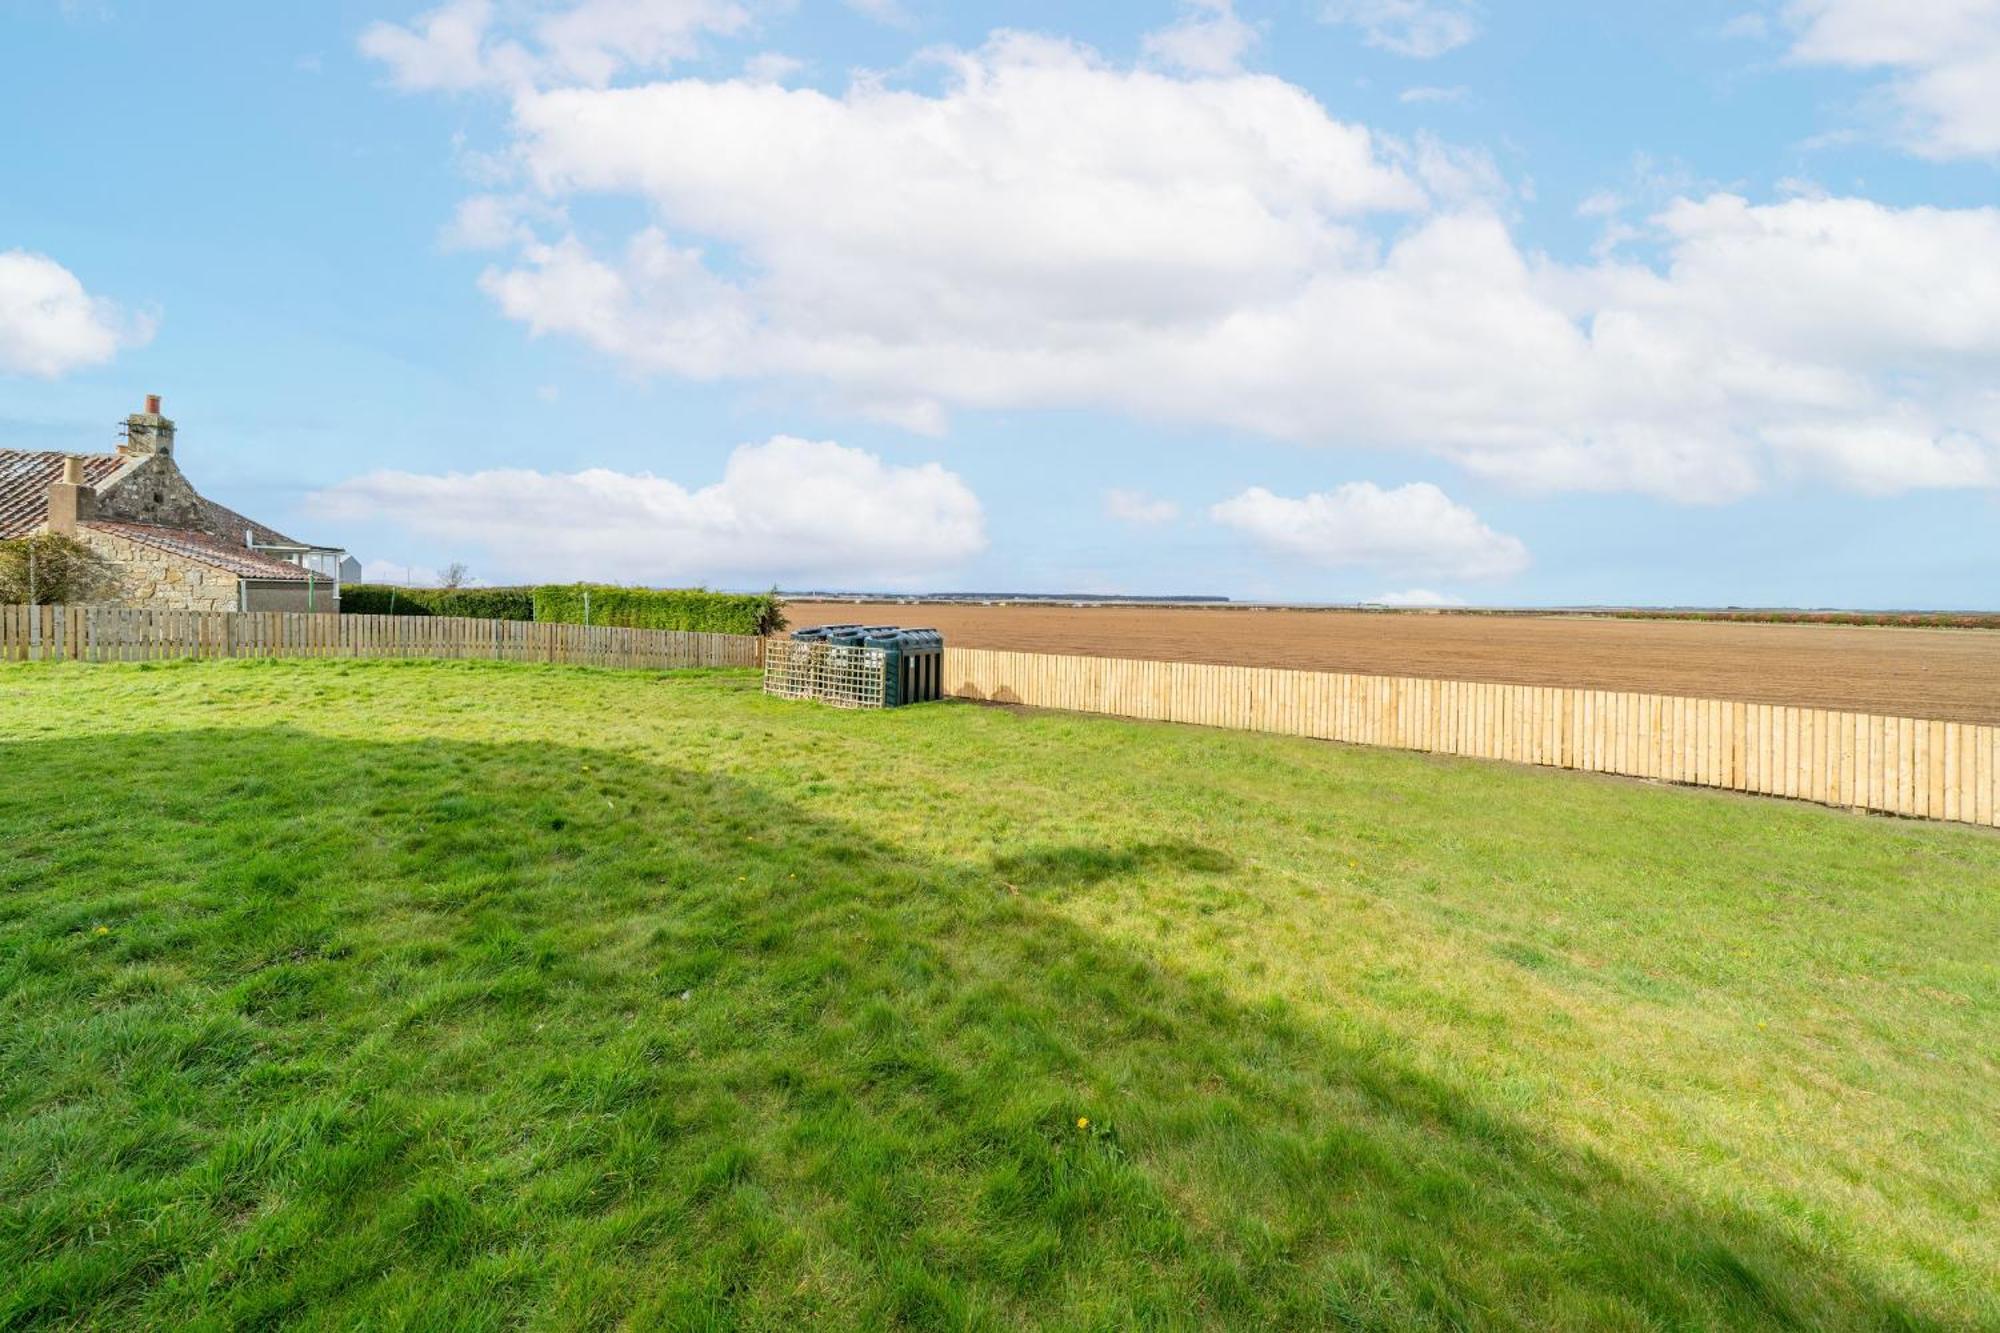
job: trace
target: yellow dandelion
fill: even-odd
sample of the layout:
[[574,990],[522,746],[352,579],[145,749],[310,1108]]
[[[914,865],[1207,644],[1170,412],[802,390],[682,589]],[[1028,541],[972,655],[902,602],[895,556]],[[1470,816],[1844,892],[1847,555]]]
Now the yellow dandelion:
[[1088,1129],[1090,1122],[1087,1117],[1080,1117],[1077,1121],[1077,1127],[1080,1129]]
[[100,925],[95,928],[94,933],[99,936],[109,935],[110,931],[110,927],[104,925]]

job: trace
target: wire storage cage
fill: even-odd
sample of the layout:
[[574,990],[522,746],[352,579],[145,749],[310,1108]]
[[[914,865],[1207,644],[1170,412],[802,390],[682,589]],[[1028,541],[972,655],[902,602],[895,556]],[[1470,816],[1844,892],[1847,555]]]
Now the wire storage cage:
[[764,692],[788,699],[808,699],[848,708],[880,708],[889,706],[887,655],[882,649],[832,644],[821,641],[778,641],[768,646],[765,659]]
[[942,636],[933,630],[912,630],[883,626],[835,625],[799,630],[789,639],[769,643],[765,656],[764,689],[767,694],[788,699],[809,699],[849,708],[886,708],[942,698]]

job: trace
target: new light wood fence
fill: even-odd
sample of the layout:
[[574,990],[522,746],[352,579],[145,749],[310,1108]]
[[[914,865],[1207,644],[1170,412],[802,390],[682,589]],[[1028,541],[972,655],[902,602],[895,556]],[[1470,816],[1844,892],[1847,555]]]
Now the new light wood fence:
[[1899,815],[2000,826],[2000,727],[1753,703],[1610,691],[946,648],[947,691],[958,697],[1266,732],[1639,777],[1778,796]]
[[763,639],[750,636],[460,618],[258,612],[206,612],[90,607],[0,607],[0,660],[142,661],[187,658],[264,658],[287,657],[477,659],[643,669],[758,666]]

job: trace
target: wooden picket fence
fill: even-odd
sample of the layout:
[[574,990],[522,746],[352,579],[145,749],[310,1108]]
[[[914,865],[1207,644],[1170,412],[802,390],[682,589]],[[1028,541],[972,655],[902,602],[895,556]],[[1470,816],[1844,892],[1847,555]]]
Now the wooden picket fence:
[[274,658],[278,657],[475,659],[642,669],[701,667],[755,667],[761,663],[763,639],[751,636],[460,618],[260,612],[205,612],[102,607],[0,606],[0,660],[122,662],[193,658]]
[[955,696],[1134,718],[1199,724],[1630,776],[1791,798],[1896,815],[2000,826],[2000,727],[1789,706],[1612,691],[946,648],[946,691]]
[[[2000,726],[1779,705],[1615,691],[946,648],[945,691],[955,697],[1265,732],[1622,775],[1785,797],[1890,814],[2000,827]],[[183,658],[301,657],[475,659],[642,669],[760,666],[765,642],[760,637],[461,618],[0,606],[0,661],[144,661]]]

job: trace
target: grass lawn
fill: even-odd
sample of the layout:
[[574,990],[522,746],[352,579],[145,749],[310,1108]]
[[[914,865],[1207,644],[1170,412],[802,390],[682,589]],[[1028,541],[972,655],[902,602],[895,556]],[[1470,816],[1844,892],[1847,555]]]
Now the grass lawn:
[[2000,837],[1762,800],[1304,741],[950,704],[865,716],[764,699],[745,673],[640,674],[494,665],[295,662],[0,669],[0,1327],[1024,1327],[1955,1327],[2000,1325]]

